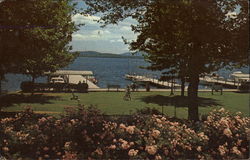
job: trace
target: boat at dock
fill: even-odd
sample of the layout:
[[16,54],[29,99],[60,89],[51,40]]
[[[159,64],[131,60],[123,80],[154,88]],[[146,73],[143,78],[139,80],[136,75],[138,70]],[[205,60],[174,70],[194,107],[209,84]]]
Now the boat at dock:
[[241,72],[242,71],[239,71],[235,72],[229,76],[232,78],[236,81],[243,82],[249,82],[250,80],[250,74],[246,74]]
[[[57,79],[55,80],[58,80],[54,82],[62,83],[69,83],[73,84],[86,83],[88,84],[89,88],[93,88],[95,89],[100,88],[96,85],[97,83],[97,81],[92,71],[88,71],[64,70],[59,70],[55,72],[47,72],[44,74],[48,76],[48,83],[53,83],[53,80]],[[62,81],[63,79],[63,82]]]
[[216,74],[204,75],[206,76],[200,77],[200,84],[207,85],[212,85],[214,84],[221,85],[225,88],[235,89],[240,87],[243,84],[241,83],[249,82],[250,80],[250,75],[248,74],[243,73],[240,71],[238,71],[231,74],[230,73],[229,79],[222,77]]

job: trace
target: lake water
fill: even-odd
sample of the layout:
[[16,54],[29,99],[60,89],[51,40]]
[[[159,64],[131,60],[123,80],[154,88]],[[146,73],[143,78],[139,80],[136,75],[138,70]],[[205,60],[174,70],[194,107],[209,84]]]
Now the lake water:
[[[129,73],[133,73],[146,75],[156,77],[160,76],[160,71],[149,71],[141,68],[141,66],[145,66],[150,65],[142,59],[115,58],[105,58],[83,57],[78,57],[74,62],[64,69],[75,70],[88,70],[93,71],[98,81],[98,86],[102,88],[106,88],[107,84],[118,84],[122,86],[120,87],[125,87],[126,85],[132,83],[124,78],[125,74]],[[10,91],[20,90],[20,82],[30,80],[32,78],[24,75],[16,74],[7,74],[6,77],[7,81],[2,83],[3,85],[3,89]],[[241,71],[244,73],[248,73],[248,68],[244,68],[242,69],[235,69],[231,71],[223,69],[218,71],[219,75],[228,78],[231,73],[235,71]],[[46,77],[41,77],[36,80],[38,82],[46,82]]]

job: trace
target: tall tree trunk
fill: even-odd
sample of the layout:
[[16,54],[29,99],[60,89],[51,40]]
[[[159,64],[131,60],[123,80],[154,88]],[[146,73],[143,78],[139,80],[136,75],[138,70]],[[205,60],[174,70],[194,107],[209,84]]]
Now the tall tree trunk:
[[170,95],[174,95],[174,90],[173,92],[174,87],[173,89],[174,86],[173,85],[174,83],[173,78],[172,76],[171,83],[171,91]]
[[35,78],[37,78],[33,75],[31,75],[32,77],[32,90],[31,95],[34,95],[34,88]]
[[185,78],[183,77],[181,77],[181,96],[184,97],[185,91]]
[[0,96],[2,93],[2,82],[5,78],[5,74],[4,73],[0,73]]
[[188,119],[190,120],[197,121],[199,120],[198,105],[198,92],[199,78],[199,74],[193,73],[190,76],[190,80],[188,88],[188,100],[189,98]]
[[2,76],[0,76],[0,96],[2,93]]

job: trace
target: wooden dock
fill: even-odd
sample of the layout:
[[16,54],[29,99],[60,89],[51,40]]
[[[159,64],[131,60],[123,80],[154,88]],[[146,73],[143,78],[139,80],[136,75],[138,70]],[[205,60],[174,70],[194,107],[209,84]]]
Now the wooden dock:
[[[215,77],[209,76],[199,77],[200,81],[200,85],[206,85],[211,86],[214,84],[218,85],[222,85],[224,87],[222,88],[234,89],[238,89],[241,84],[241,82],[232,80],[230,80],[222,78]],[[127,79],[138,82],[143,82],[143,83],[147,82],[151,82],[150,83],[158,86],[167,88],[171,88],[172,84],[171,82],[164,81],[160,81],[157,79],[144,76],[136,75],[126,74],[125,77]],[[173,84],[174,88],[178,88],[177,89],[181,87],[181,85],[174,82]],[[185,88],[187,88],[186,86]]]
[[174,82],[174,83],[166,81],[161,81],[155,78],[145,77],[147,76],[133,75],[127,74],[126,73],[125,78],[133,81],[146,83],[148,82],[154,85],[166,88],[171,88],[172,85],[176,90],[176,88],[180,88],[181,86],[181,85]]
[[229,80],[225,79],[219,78],[208,76],[203,76],[205,77],[200,77],[200,84],[206,85],[210,85],[214,84],[221,85],[225,88],[228,88],[233,89],[240,88],[238,87],[242,84],[238,81]]

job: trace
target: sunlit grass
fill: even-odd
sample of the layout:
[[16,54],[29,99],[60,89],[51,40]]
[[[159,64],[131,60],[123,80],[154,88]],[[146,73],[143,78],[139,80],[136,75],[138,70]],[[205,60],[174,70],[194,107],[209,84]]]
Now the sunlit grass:
[[[136,109],[141,109],[145,107],[155,108],[167,115],[171,116],[175,115],[180,118],[187,118],[187,113],[188,109],[187,107],[188,101],[187,96],[183,98],[179,96],[180,92],[176,92],[174,96],[168,96],[171,94],[168,92],[131,92],[132,101],[123,101],[124,92],[91,92],[89,93],[75,93],[79,98],[80,104],[87,106],[91,105],[95,106],[105,113],[111,115],[119,115],[130,114],[136,111]],[[64,112],[64,108],[68,106],[78,106],[78,100],[71,100],[72,94],[70,93],[36,93],[33,97],[29,94],[20,95],[22,94],[17,93],[1,97],[1,107],[3,111],[13,112],[16,111],[21,111],[25,109],[25,107],[30,106],[35,112],[40,113],[54,114],[55,115]],[[247,117],[249,113],[249,94],[245,93],[224,92],[222,96],[218,93],[215,93],[215,95],[211,95],[211,92],[199,92],[199,103],[201,107],[199,107],[199,112],[201,115],[207,113],[213,109],[222,107],[222,106],[232,112],[240,111]]]

